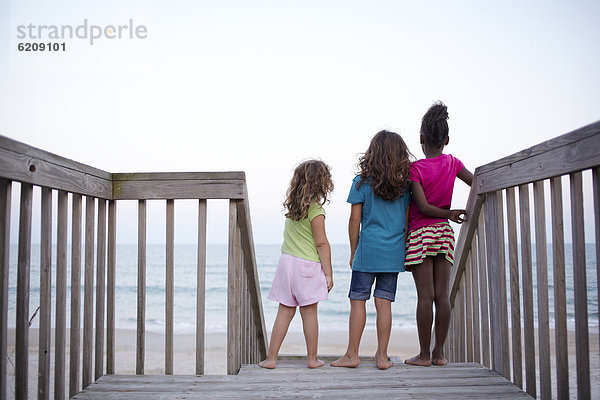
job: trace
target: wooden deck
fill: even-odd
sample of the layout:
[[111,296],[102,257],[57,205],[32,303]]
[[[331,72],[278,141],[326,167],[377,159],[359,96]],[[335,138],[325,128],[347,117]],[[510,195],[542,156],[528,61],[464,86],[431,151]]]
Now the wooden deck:
[[450,364],[445,367],[435,367],[425,368],[408,366],[397,360],[395,366],[385,371],[378,370],[372,359],[363,361],[359,368],[351,369],[326,366],[315,370],[306,369],[304,360],[289,359],[279,362],[276,370],[266,370],[254,365],[243,365],[238,375],[218,376],[181,376],[147,375],[143,376],[121,375],[106,375],[72,398],[84,400],[99,399],[105,400],[120,399],[193,399],[203,398],[218,399],[259,399],[314,398],[341,399],[461,399],[474,398],[497,399],[525,399],[531,397],[495,372],[479,364],[469,363]]

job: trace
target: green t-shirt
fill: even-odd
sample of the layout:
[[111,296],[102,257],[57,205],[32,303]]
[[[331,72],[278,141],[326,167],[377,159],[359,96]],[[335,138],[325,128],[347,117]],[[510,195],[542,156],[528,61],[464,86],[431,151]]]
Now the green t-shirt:
[[286,218],[284,232],[284,240],[281,251],[288,254],[307,260],[320,262],[320,258],[316,246],[312,231],[311,221],[318,215],[326,215],[322,206],[316,203],[312,203],[308,209],[308,216],[298,221]]

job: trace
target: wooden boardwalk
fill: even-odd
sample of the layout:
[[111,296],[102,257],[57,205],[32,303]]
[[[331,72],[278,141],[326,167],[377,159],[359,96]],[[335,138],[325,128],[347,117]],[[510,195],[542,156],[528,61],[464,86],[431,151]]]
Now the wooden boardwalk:
[[122,375],[105,375],[73,398],[83,400],[100,399],[104,400],[123,399],[278,399],[301,398],[352,399],[482,399],[525,399],[531,397],[495,372],[479,364],[469,363],[450,364],[445,367],[433,367],[427,368],[408,366],[397,360],[395,366],[385,371],[378,370],[372,359],[363,361],[359,368],[351,369],[326,366],[315,370],[307,369],[303,360],[289,359],[279,362],[277,370],[266,370],[254,365],[243,365],[238,375],[216,376],[184,376],[146,375],[142,376]]

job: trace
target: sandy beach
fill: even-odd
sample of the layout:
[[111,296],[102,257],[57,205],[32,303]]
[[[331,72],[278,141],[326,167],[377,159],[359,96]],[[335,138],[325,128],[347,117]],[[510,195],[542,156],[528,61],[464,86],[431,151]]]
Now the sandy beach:
[[[205,350],[205,375],[226,375],[226,334],[222,332],[206,333]],[[191,334],[176,334],[174,340],[174,374],[191,375],[195,374],[195,336]],[[116,330],[116,374],[135,374],[135,330]],[[164,374],[164,334],[146,331],[146,344],[145,373],[149,375],[156,374]],[[419,348],[416,330],[392,330],[388,355],[402,360],[416,354]],[[344,353],[347,343],[347,331],[320,331],[319,356],[338,356]],[[30,329],[29,381],[29,398],[36,399],[38,363],[38,329]],[[600,366],[598,336],[595,332],[590,332],[590,366],[593,397],[597,396],[600,380]],[[280,355],[305,355],[304,339],[302,332],[289,332],[282,346]],[[9,359],[8,394],[11,399],[14,395],[14,329],[9,329],[9,338],[8,349]],[[361,356],[372,356],[376,349],[376,331],[366,329],[361,344]],[[576,398],[575,383],[575,345],[572,331],[569,331],[569,355],[571,390],[572,398]],[[552,384],[556,384],[553,359]],[[51,390],[53,390],[54,378],[51,374]],[[54,355],[51,356],[51,369],[54,361]],[[554,332],[550,336],[553,347]],[[67,367],[66,375],[70,374]],[[66,357],[68,365],[68,353]]]

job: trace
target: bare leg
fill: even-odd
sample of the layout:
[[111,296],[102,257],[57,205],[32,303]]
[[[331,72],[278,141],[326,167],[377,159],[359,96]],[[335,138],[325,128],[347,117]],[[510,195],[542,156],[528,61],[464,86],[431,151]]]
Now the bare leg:
[[325,363],[317,358],[318,342],[318,327],[317,308],[318,302],[310,305],[300,307],[300,312],[303,323],[303,327],[307,351],[307,364],[309,368],[317,368],[323,366]]
[[377,333],[378,345],[375,357],[377,367],[384,370],[389,368],[395,364],[389,360],[387,352],[390,337],[392,321],[391,306],[391,301],[383,298],[375,297],[374,299],[377,316]]
[[331,363],[331,366],[338,367],[356,367],[360,364],[359,353],[359,347],[366,320],[366,309],[365,305],[366,301],[362,300],[354,300],[350,299],[351,307],[349,322],[349,337],[347,350],[344,356],[337,360]]
[[278,353],[289,328],[289,325],[295,314],[296,308],[286,306],[280,303],[279,306],[277,316],[273,326],[267,358],[259,363],[259,366],[270,369],[275,368]]
[[412,268],[412,273],[417,291],[418,300],[417,305],[416,317],[418,333],[420,345],[420,353],[412,358],[405,360],[405,363],[420,366],[431,366],[430,350],[431,330],[433,319],[433,300],[435,295],[433,281],[433,257],[426,257],[421,264],[417,265]]
[[435,345],[432,352],[432,363],[441,366],[445,365],[449,362],[444,356],[443,348],[448,332],[451,314],[451,310],[449,298],[449,283],[451,271],[451,264],[443,255],[439,255],[434,258],[433,265],[433,273],[435,292]]

